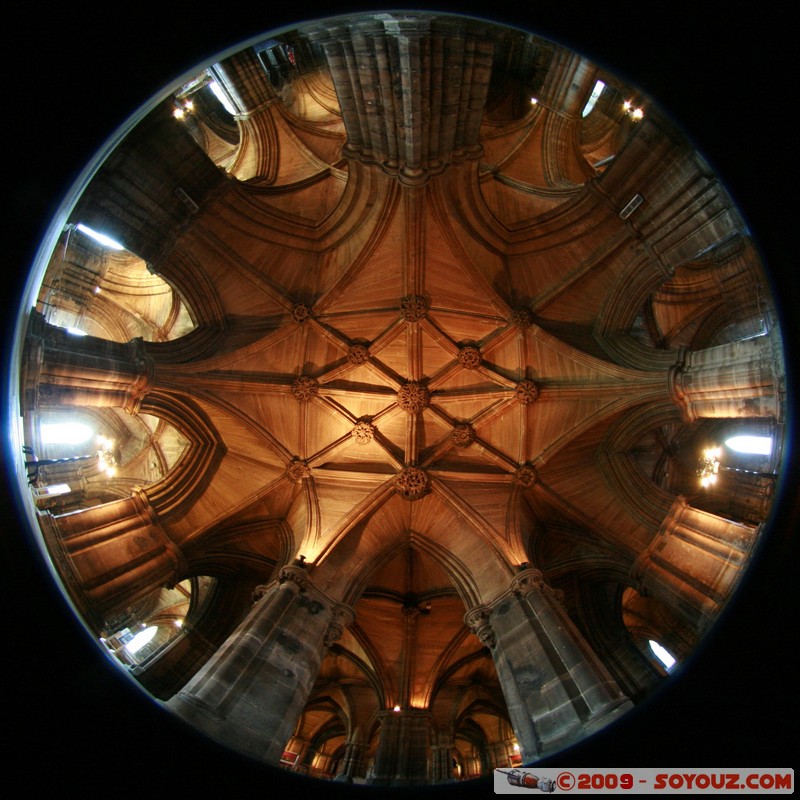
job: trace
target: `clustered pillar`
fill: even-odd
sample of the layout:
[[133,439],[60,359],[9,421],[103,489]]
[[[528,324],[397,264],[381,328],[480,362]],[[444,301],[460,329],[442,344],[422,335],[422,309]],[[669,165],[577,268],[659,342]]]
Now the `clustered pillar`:
[[713,621],[745,567],[758,533],[758,528],[728,520],[713,514],[690,507],[684,498],[680,497],[675,500],[669,514],[649,546],[640,554],[632,570],[642,592],[658,598],[677,611],[701,633]]
[[417,17],[413,18],[364,19],[310,30],[310,38],[324,49],[336,90],[347,135],[346,154],[369,163],[376,163],[408,185],[423,183],[454,160],[477,157],[480,153],[480,124],[489,86],[492,65],[493,43],[485,38],[482,24],[476,21],[467,23],[454,19]]
[[556,592],[545,584],[541,571],[527,568],[516,576],[509,590],[491,604],[472,609],[465,617],[466,623],[492,651],[497,671],[523,760],[530,761],[562,748],[603,726],[630,708],[631,702],[624,696],[569,618]]
[[354,778],[363,776],[366,768],[366,760],[367,744],[362,740],[361,731],[358,727],[347,741],[345,745],[345,749],[335,781],[346,783],[352,783]]
[[430,763],[430,781],[433,783],[447,783],[454,780],[453,771],[453,757],[454,745],[452,732],[448,731],[440,731],[435,738],[435,743],[431,746]]
[[779,416],[779,392],[775,382],[774,355],[770,337],[760,336],[687,353],[682,362],[672,370],[670,388],[674,401],[679,405],[686,420],[693,421],[699,418],[754,418]]
[[121,408],[134,414],[152,385],[154,367],[152,359],[144,351],[143,341],[136,339],[124,344],[89,336],[77,337],[63,329],[47,323],[38,311],[31,312],[27,341],[25,372],[25,403],[31,408],[47,405]]
[[145,496],[139,491],[129,497],[58,517],[55,558],[63,560],[71,579],[70,586],[74,600],[82,609],[87,618],[94,622],[98,630],[104,630],[105,621],[161,586],[173,584],[185,567],[181,553],[165,533]]
[[399,711],[385,711],[380,714],[381,727],[379,744],[376,752],[373,773],[368,782],[374,785],[411,785],[428,783],[428,757],[430,752],[431,716],[429,712],[422,710],[411,709]]
[[326,651],[353,619],[352,610],[331,600],[315,588],[303,567],[291,566],[283,569],[242,623],[215,655],[168,705],[179,716],[222,743],[269,763],[278,763],[311,690]]

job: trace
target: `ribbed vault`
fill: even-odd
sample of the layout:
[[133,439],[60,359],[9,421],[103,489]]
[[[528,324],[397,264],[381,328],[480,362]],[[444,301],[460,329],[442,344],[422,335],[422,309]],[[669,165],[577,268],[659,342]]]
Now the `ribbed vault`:
[[[730,421],[781,439],[784,409],[780,338],[756,251],[728,195],[704,162],[652,104],[638,121],[620,103],[632,90],[585,58],[531,35],[448,16],[400,13],[328,21],[250,46],[204,69],[151,110],[103,164],[73,210],[29,329],[23,388],[28,446],[45,455],[36,427],[44,408],[63,407],[164,422],[141,437],[163,463],[157,479],[144,484],[132,458],[122,457],[113,501],[87,510],[48,506],[43,536],[59,558],[70,594],[98,631],[160,587],[203,575],[218,581],[189,643],[163,653],[141,681],[157,697],[223,727],[211,734],[254,756],[314,775],[416,783],[474,776],[569,745],[648,693],[664,677],[641,642],[659,639],[683,658],[701,638],[738,583],[767,514],[781,448],[735,484],[749,493],[737,512],[697,488],[694,474],[703,442]],[[125,244],[125,254],[111,257],[76,236],[78,222],[101,228]],[[53,291],[74,273],[96,277],[96,295],[81,285],[79,303]],[[70,313],[87,321],[86,342],[68,340],[61,329]],[[607,87],[588,117],[582,111],[599,78]],[[211,83],[222,89],[231,110],[215,104]]]

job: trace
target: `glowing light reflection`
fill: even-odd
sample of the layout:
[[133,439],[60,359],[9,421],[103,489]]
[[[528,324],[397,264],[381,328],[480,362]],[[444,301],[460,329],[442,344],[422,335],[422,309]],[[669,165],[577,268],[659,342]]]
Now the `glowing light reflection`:
[[664,666],[667,671],[669,671],[674,667],[676,660],[666,649],[657,642],[650,640],[649,645],[653,653]]
[[125,649],[132,655],[139,651],[153,639],[157,631],[157,627],[151,626],[139,632],[125,645]]
[[725,443],[727,447],[738,452],[750,454],[766,455],[770,455],[772,451],[772,437],[757,436],[749,435],[741,435],[728,438]]
[[89,426],[82,423],[71,422],[67,423],[42,423],[40,427],[41,435],[42,444],[79,444],[85,442],[93,435],[93,431]]
[[101,244],[115,250],[122,250],[125,248],[121,244],[106,235],[96,231],[93,229],[83,224],[78,224],[75,228]]

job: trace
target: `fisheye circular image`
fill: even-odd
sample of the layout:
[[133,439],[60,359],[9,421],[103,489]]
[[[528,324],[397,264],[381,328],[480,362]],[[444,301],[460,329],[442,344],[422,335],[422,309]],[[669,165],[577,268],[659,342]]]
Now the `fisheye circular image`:
[[[20,518],[8,533],[36,551],[54,591],[114,682],[118,676],[176,737],[189,730],[243,760],[332,786],[394,788],[463,784],[552,759],[633,717],[687,673],[746,583],[775,527],[790,457],[790,390],[780,290],[740,207],[716,169],[653,96],[624,75],[543,33],[477,16],[436,11],[389,10],[338,14],[273,28],[268,23],[177,76],[168,72],[161,89],[115,129],[86,164],[76,164],[67,196],[43,224],[8,342],[7,469]],[[126,723],[114,710],[117,686],[100,679],[110,732]],[[53,652],[53,682],[71,668]]]

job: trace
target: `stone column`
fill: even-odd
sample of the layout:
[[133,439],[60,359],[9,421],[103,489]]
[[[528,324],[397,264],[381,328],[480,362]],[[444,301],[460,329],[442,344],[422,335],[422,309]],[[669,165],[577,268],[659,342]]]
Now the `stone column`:
[[491,650],[523,761],[530,761],[560,749],[605,726],[630,708],[632,704],[622,693],[567,615],[556,592],[544,584],[542,572],[528,568],[516,576],[509,590],[489,605],[472,609],[465,617],[465,622]]
[[483,757],[482,761],[485,761],[485,765],[488,767],[488,771],[492,771],[497,768],[504,768],[509,766],[506,756],[505,748],[502,742],[486,746],[482,753]]
[[721,469],[717,475],[717,482],[705,490],[706,497],[705,508],[735,521],[757,525],[768,517],[770,504],[776,490],[777,472],[760,472],[728,467]]
[[344,18],[334,27],[326,26],[307,32],[324,49],[339,102],[347,137],[345,154],[368,163],[376,163],[408,185],[417,185],[443,170],[451,161],[477,157],[480,153],[480,124],[489,86],[494,46],[481,22],[423,14],[383,14],[380,19]]
[[[652,293],[678,267],[713,249],[730,237],[742,233],[742,222],[725,190],[700,156],[692,149],[678,130],[653,108],[647,108],[643,120],[630,126],[630,134],[599,182],[598,188],[608,199],[612,208],[623,215],[625,224],[644,246],[647,260],[631,265],[634,269],[625,276],[624,293],[635,287],[634,300],[638,309],[644,298],[640,292]],[[637,272],[644,271],[644,285]]]
[[70,222],[83,223],[114,238],[130,252],[157,268],[171,251],[176,240],[196,213],[203,208],[208,198],[225,187],[226,178],[194,140],[183,124],[173,117],[174,107],[171,98],[158,105],[136,124],[103,163],[78,201],[70,218]]
[[661,674],[633,643],[628,634],[624,633],[613,642],[609,642],[602,650],[603,662],[627,696],[636,702],[646,697],[659,686],[662,680]]
[[239,115],[252,114],[273,103],[276,95],[267,75],[256,54],[251,48],[234,54],[214,65],[212,69],[218,81],[232,102]]
[[596,82],[596,67],[581,56],[566,49],[558,48],[554,53],[538,97],[539,101],[553,111],[578,120]]
[[60,563],[62,574],[73,598],[87,617],[101,630],[106,619],[162,586],[173,584],[185,566],[180,551],[164,532],[155,513],[141,492],[129,497],[51,519],[49,526],[52,532],[50,539],[54,559]]
[[428,711],[410,709],[403,711],[383,711],[379,716],[381,721],[380,738],[375,757],[373,776],[368,782],[373,785],[386,786],[404,786],[428,783],[428,759],[430,750],[431,730],[431,715]]
[[680,407],[684,419],[689,422],[702,418],[780,417],[779,394],[775,379],[774,359],[770,337],[761,336],[686,353],[683,363],[672,368],[670,375],[670,391],[674,401]]
[[73,336],[64,329],[48,324],[39,312],[32,312],[26,343],[25,371],[23,377],[25,406],[30,409],[43,405],[59,405],[121,408],[131,413],[138,411],[141,401],[152,386],[154,368],[152,359],[144,353],[144,343],[137,338],[127,343],[114,342],[91,336]]
[[641,592],[658,598],[675,610],[699,631],[704,630],[717,615],[745,567],[758,533],[758,527],[737,523],[689,506],[685,498],[678,497],[654,539],[636,560],[632,568],[632,574],[639,584]]
[[362,740],[358,732],[345,743],[345,752],[341,762],[340,769],[335,779],[336,782],[351,783],[355,777],[362,777],[365,772],[365,758],[367,749],[367,745]]
[[224,744],[271,764],[277,764],[302,712],[327,649],[354,618],[351,608],[334,602],[315,587],[303,567],[291,566],[283,569],[239,627],[184,689],[167,703],[168,707],[192,725]]
[[259,178],[270,184],[276,180],[279,165],[277,155],[278,147],[278,135],[272,113],[277,97],[268,77],[255,52],[249,49],[230,56],[212,68],[219,82],[237,110],[236,120],[239,128],[240,139],[236,159],[226,169],[240,180]]
[[452,732],[448,731],[440,731],[435,737],[435,744],[431,747],[430,768],[430,781],[433,783],[448,783],[454,781],[453,770],[453,752],[454,746]]

